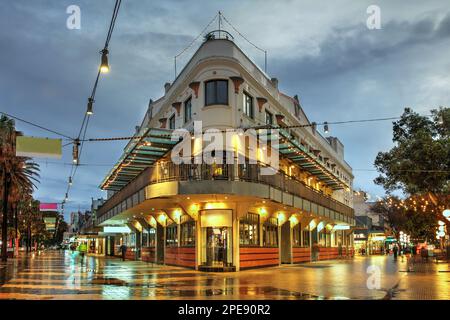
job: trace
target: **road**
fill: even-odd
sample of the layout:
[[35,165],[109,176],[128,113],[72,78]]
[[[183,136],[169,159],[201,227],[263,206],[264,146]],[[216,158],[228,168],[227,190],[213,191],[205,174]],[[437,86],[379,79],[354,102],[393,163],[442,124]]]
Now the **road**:
[[[32,256],[23,256],[0,265],[0,299],[78,299],[98,300],[103,299],[138,300],[147,299],[333,299],[450,299],[450,273],[449,265],[445,263],[416,264],[412,267],[400,259],[396,261],[390,256],[357,257],[353,259],[291,265],[229,273],[205,273],[177,267],[154,265],[138,261],[124,261],[114,258],[88,256],[83,259],[76,253],[52,251],[46,251]],[[370,281],[369,277],[379,275],[379,281]],[[373,288],[368,288],[368,278],[370,283],[378,284]],[[371,271],[376,270],[376,274],[367,272],[369,266]]]

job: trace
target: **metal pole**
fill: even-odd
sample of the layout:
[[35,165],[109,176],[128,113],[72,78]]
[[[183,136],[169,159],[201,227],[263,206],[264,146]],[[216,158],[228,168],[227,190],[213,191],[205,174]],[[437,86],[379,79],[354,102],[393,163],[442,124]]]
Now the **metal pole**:
[[174,58],[174,66],[175,78],[173,79],[176,79],[177,75],[177,66],[176,55]]
[[265,59],[265,73],[267,73],[267,51],[264,51]]
[[219,26],[219,39],[221,35],[221,13],[219,10],[219,18],[218,22]]

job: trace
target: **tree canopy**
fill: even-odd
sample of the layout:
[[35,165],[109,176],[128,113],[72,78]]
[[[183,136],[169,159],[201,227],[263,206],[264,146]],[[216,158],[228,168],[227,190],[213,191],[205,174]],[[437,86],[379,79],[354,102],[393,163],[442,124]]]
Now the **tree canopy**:
[[431,117],[422,116],[406,107],[400,120],[393,123],[393,137],[394,147],[386,152],[379,152],[375,160],[375,167],[381,174],[375,179],[375,183],[384,187],[387,192],[398,190],[410,195],[430,192],[434,194],[449,194],[450,188],[450,108],[442,108],[431,111]]

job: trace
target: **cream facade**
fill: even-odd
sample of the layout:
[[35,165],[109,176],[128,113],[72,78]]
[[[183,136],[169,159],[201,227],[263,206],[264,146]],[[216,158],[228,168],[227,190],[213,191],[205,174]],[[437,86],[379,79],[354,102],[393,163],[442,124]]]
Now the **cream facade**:
[[[124,154],[102,183],[101,187],[108,191],[109,198],[97,213],[98,221],[103,228],[127,226],[131,235],[111,233],[109,238],[133,239],[128,256],[154,262],[185,266],[203,270],[231,270],[308,261],[312,259],[328,259],[352,252],[351,226],[355,224],[352,206],[352,168],[344,161],[344,146],[336,137],[322,137],[317,126],[311,124],[303,111],[298,96],[290,97],[279,91],[277,79],[270,78],[243,53],[230,38],[224,39],[217,37],[204,42],[174,81],[165,85],[165,96],[151,103],[136,136],[125,148]],[[255,156],[257,163],[235,161],[224,165],[218,161],[211,164],[174,164],[169,155],[177,143],[169,139],[173,130],[183,128],[193,133],[195,121],[201,121],[203,129],[254,129],[279,128],[280,150],[279,170],[273,175],[262,175],[261,170],[267,164],[258,156],[259,146],[254,150],[245,145],[245,140],[240,139],[238,145],[226,150],[225,155],[234,151],[248,160]],[[208,145],[197,135],[192,141],[194,155],[199,144]],[[306,124],[310,126],[290,128]]]

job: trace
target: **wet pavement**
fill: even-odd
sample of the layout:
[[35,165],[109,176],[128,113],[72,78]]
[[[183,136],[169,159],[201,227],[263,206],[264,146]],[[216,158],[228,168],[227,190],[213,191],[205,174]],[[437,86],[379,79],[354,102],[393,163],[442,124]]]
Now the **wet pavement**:
[[[383,256],[357,257],[353,259],[290,265],[228,273],[206,273],[178,267],[154,265],[138,261],[123,261],[113,258],[89,256],[82,259],[77,253],[49,251],[11,260],[6,264],[0,264],[0,299],[87,299],[91,300],[104,299],[239,299],[289,299],[293,300],[320,299],[449,299],[450,279],[449,265],[445,263],[414,264],[414,269],[404,261],[399,260],[394,262],[392,258]],[[371,266],[380,272],[379,282],[375,289],[369,289],[367,283],[372,274],[366,271]]]

